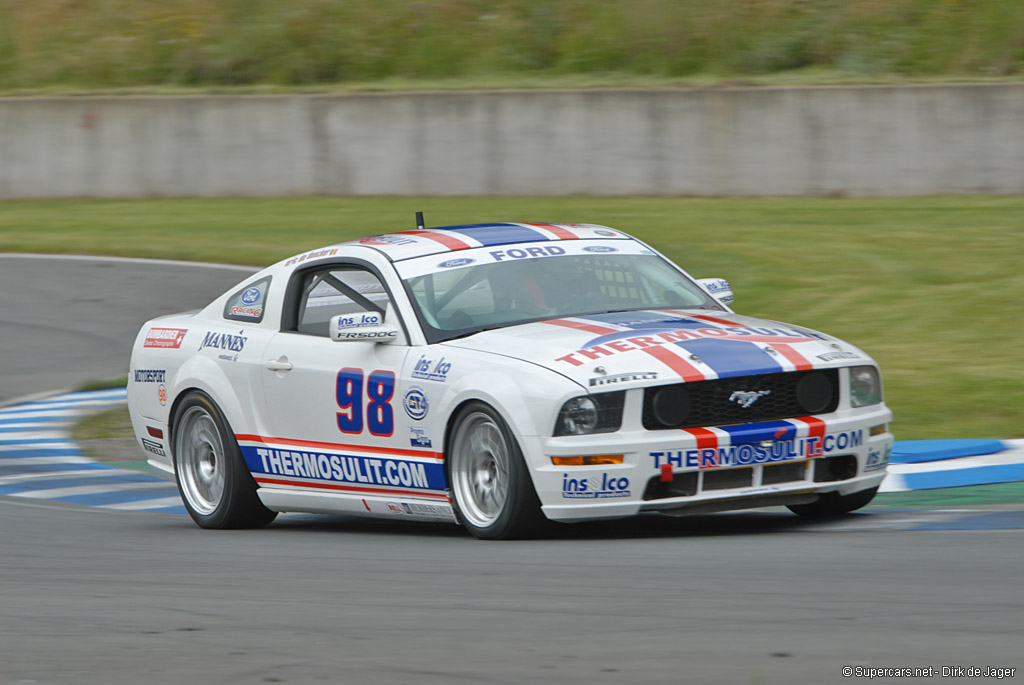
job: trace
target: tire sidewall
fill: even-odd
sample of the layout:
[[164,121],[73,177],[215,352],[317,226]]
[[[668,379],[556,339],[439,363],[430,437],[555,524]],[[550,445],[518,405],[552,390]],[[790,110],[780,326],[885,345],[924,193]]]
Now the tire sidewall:
[[[229,517],[234,508],[232,500],[238,496],[242,457],[233,433],[218,406],[209,396],[200,391],[193,391],[186,396],[176,409],[173,422],[174,467],[175,477],[183,503],[193,520],[203,528],[223,528],[229,526]],[[217,429],[223,450],[224,488],[222,496],[212,513],[204,514],[195,510],[185,495],[185,489],[181,481],[181,468],[179,462],[179,431],[180,421],[187,411],[194,407],[200,407],[211,417]],[[252,476],[246,471],[245,475]]]
[[528,525],[534,523],[539,516],[539,501],[531,478],[518,443],[502,416],[494,408],[483,402],[475,401],[464,406],[459,410],[447,440],[449,450],[466,420],[474,414],[481,413],[491,418],[498,427],[509,451],[509,484],[504,506],[494,522],[484,527],[473,524],[462,515],[452,471],[453,464],[450,458],[445,460],[445,472],[452,494],[452,505],[459,520],[474,536],[483,539],[506,539],[523,535]]

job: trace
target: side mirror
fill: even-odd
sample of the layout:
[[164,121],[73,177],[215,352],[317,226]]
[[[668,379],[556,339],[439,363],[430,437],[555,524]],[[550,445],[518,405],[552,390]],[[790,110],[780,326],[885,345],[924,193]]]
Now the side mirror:
[[329,328],[330,338],[335,342],[357,341],[385,343],[395,342],[398,338],[398,328],[392,324],[384,323],[382,314],[375,312],[364,312],[345,315],[338,315],[331,317]]
[[698,283],[704,287],[709,294],[723,304],[728,305],[732,304],[734,300],[733,292],[730,284],[727,280],[719,278],[705,278],[698,279]]

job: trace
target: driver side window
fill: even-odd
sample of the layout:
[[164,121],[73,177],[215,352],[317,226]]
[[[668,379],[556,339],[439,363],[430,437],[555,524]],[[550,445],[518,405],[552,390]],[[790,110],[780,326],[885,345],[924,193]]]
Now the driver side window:
[[386,317],[390,302],[387,291],[377,276],[369,271],[355,267],[330,267],[306,273],[303,277],[297,317],[296,331],[317,336],[328,337],[330,320],[333,316],[369,312],[377,312]]

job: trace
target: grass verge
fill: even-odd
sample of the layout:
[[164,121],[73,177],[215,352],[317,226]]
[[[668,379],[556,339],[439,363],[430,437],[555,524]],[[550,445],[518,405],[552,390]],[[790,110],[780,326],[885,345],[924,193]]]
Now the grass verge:
[[1024,438],[1024,364],[1019,363],[1024,321],[1018,314],[1024,286],[1024,197],[936,197],[885,199],[707,199],[623,197],[512,198],[385,198],[199,199],[134,201],[14,201],[0,203],[0,251],[100,254],[213,261],[260,265],[309,249],[367,235],[412,228],[414,211],[425,210],[428,226],[496,220],[593,222],[614,226],[650,242],[697,277],[721,276],[733,281],[739,313],[805,325],[845,339],[870,353],[882,365],[888,402],[897,416],[892,429],[900,439],[992,437]]

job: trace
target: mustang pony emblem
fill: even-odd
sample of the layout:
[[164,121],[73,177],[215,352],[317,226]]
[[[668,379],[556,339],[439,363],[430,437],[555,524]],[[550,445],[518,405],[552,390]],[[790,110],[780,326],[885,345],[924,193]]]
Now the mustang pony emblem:
[[728,401],[735,401],[743,408],[748,408],[761,397],[770,394],[771,390],[764,390],[760,391],[734,391],[730,396]]

